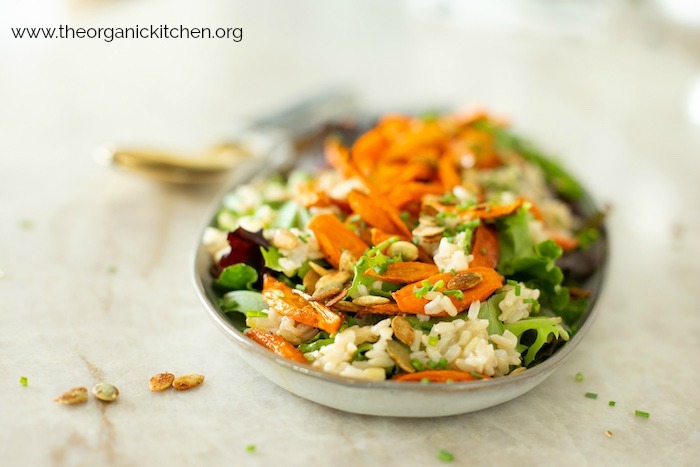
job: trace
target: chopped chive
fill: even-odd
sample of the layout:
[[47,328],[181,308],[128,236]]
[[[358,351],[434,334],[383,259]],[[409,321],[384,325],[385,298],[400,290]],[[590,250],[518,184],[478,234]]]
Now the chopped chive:
[[455,269],[451,269],[450,272],[452,275],[456,275],[457,273]]
[[516,296],[520,296],[521,294],[521,287],[520,285],[516,285],[515,288],[515,294]]
[[430,336],[428,340],[428,345],[432,346],[436,346],[438,344],[439,338],[438,336]]
[[436,366],[439,368],[443,369],[447,369],[447,365],[448,363],[446,359],[447,358],[441,357],[437,363]]
[[441,279],[440,279],[433,285],[432,290],[435,291],[436,291],[444,287],[445,285],[445,281]]
[[427,378],[422,378],[420,381],[421,384],[429,384],[430,382],[431,381]]
[[426,364],[428,367],[429,368],[432,370],[436,369],[437,365],[435,361],[429,360]]
[[518,282],[513,280],[507,280],[506,283],[508,285],[514,285],[512,286],[518,285]]
[[650,418],[650,414],[647,412],[642,411],[638,410],[635,410],[635,416],[641,417],[646,419]]
[[608,405],[612,407],[614,407],[616,404],[616,402],[611,400],[611,401],[608,402]]
[[282,290],[274,289],[272,292],[272,294],[279,298],[284,298],[285,296],[284,292],[280,291]]
[[417,359],[412,359],[411,362],[412,366],[418,371],[422,371],[425,370],[425,367],[421,361]]
[[250,444],[246,446],[246,451],[251,453],[255,451],[256,450],[256,446],[254,444]]
[[28,378],[24,376],[21,376],[19,380],[19,382],[22,386],[27,387],[28,383]]
[[584,380],[584,376],[582,372],[578,372],[575,376],[575,380],[578,382],[580,382]]
[[536,301],[535,299],[531,298],[525,298],[524,300],[523,298],[523,303],[535,303]]
[[266,312],[254,310],[250,310],[252,311],[247,311],[245,312],[246,318],[265,318],[269,316]]
[[438,454],[438,459],[444,462],[452,462],[454,459],[454,455],[450,452],[444,449],[441,449]]
[[473,371],[470,371],[469,374],[473,377],[480,380],[484,378],[484,376],[480,374]]
[[586,394],[585,392],[585,397],[593,399],[597,399],[598,395],[599,394],[595,393],[587,392]]
[[298,284],[294,287],[298,290],[305,292],[307,288],[302,284]]
[[456,299],[461,300],[465,297],[462,291],[460,290],[454,289],[456,290],[449,290],[443,291],[443,294],[449,296],[454,296]]

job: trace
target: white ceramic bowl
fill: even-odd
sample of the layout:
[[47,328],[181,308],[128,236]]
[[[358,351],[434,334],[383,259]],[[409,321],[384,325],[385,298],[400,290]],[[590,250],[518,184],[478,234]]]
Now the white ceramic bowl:
[[[411,417],[427,417],[446,416],[471,412],[494,406],[511,400],[529,391],[553,373],[569,356],[580,343],[592,323],[601,291],[607,262],[607,237],[604,230],[599,243],[603,257],[601,265],[585,285],[592,292],[588,307],[581,318],[580,327],[573,337],[545,361],[520,373],[492,379],[448,384],[426,384],[389,381],[370,382],[332,375],[279,357],[248,338],[231,323],[217,305],[217,296],[212,289],[211,258],[199,240],[195,253],[193,265],[193,281],[200,300],[218,328],[234,342],[236,351],[242,359],[275,384],[298,396],[332,408],[355,413],[382,416]],[[288,159],[273,151],[269,156],[239,172],[224,193],[256,176],[265,177],[279,169]],[[596,207],[591,198],[586,194],[579,206],[588,214],[596,213]],[[221,203],[220,197],[215,202],[207,225],[213,225],[214,216]]]

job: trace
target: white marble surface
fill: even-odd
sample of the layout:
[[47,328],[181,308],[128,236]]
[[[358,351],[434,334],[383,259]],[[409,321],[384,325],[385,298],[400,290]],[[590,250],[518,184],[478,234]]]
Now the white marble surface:
[[[700,57],[696,34],[677,42],[674,30],[646,11],[633,11],[628,3],[548,14],[525,8],[481,19],[466,6],[450,19],[434,4],[379,2],[85,2],[53,3],[4,1],[0,15],[0,263],[0,451],[4,465],[441,465],[435,454],[443,447],[454,453],[456,465],[659,465],[696,465],[700,449],[700,378],[697,365],[700,348],[697,290],[700,283],[700,121],[692,123],[688,100],[700,90]],[[611,203],[612,258],[608,286],[597,322],[570,360],[546,382],[516,401],[478,413],[441,419],[386,419],[340,413],[291,396],[264,380],[234,354],[231,343],[214,327],[199,304],[189,281],[190,257],[213,190],[176,190],[96,166],[89,155],[92,148],[105,139],[196,148],[223,138],[242,119],[274,109],[320,87],[337,83],[356,88],[369,107],[387,109],[423,104],[481,104],[508,115],[546,147],[558,152],[602,202]],[[17,41],[9,39],[8,27],[67,23],[85,26],[178,23],[245,27],[242,43],[183,41]],[[51,401],[66,388],[109,380],[122,390],[118,403],[62,407]],[[207,381],[195,391],[151,394],[147,378],[162,370],[204,373]],[[634,409],[650,411],[650,420],[634,417]],[[22,374],[30,379],[26,389],[17,382]],[[586,391],[599,393],[597,401],[583,397]],[[573,381],[578,371],[585,373],[585,382]]]

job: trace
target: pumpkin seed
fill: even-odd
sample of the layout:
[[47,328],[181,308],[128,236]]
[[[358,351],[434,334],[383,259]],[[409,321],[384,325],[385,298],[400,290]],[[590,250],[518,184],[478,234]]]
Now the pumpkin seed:
[[151,391],[158,392],[163,391],[171,386],[174,380],[174,374],[165,372],[167,373],[161,373],[154,376],[150,379],[149,385]]
[[385,304],[391,301],[387,298],[378,296],[366,295],[368,296],[363,296],[353,299],[352,303],[356,305],[363,306],[369,306]]
[[435,237],[441,235],[444,231],[446,227],[434,225],[421,224],[412,231],[413,235],[419,237],[423,237],[427,239]]
[[313,270],[319,274],[319,276],[324,276],[330,273],[331,271],[321,266],[313,261],[309,261],[309,263],[308,263],[312,270]]
[[342,286],[350,279],[351,275],[349,272],[341,271],[338,271],[324,275],[317,281],[316,286],[317,289],[324,288],[330,285],[334,285],[342,289]]
[[388,340],[386,348],[388,354],[403,371],[410,373],[414,373],[416,371],[411,363],[410,354],[409,350],[402,344],[396,341],[392,340]]
[[403,261],[413,261],[417,259],[419,254],[418,249],[415,244],[405,241],[397,241],[389,246],[387,250],[388,255],[392,257],[400,256]]
[[92,389],[93,395],[100,400],[107,402],[111,402],[117,399],[119,395],[119,390],[114,386],[110,384],[106,383],[97,383]]
[[348,250],[344,250],[341,255],[339,262],[339,270],[343,272],[347,272],[349,273],[353,271],[355,264],[357,260],[352,252]]
[[65,392],[60,396],[54,399],[54,403],[55,402],[66,405],[71,405],[84,403],[87,401],[88,395],[87,388],[83,387],[74,387]]
[[414,341],[415,331],[413,327],[405,317],[401,316],[395,316],[391,322],[391,328],[392,326],[394,336],[400,341],[406,345],[411,346]]
[[181,376],[175,379],[172,384],[173,387],[178,390],[186,390],[197,386],[201,384],[204,380],[204,376],[197,374],[191,374],[189,375]]
[[462,273],[456,275],[450,279],[446,286],[447,290],[462,290],[462,291],[471,289],[475,287],[483,280],[483,276],[481,274],[472,272],[468,272]]
[[332,283],[324,287],[316,288],[313,294],[310,298],[314,301],[324,301],[336,296],[341,293],[343,289],[341,285]]
[[335,309],[346,312],[353,312],[353,313],[357,312],[361,310],[361,306],[353,304],[352,302],[342,300],[332,305]]
[[312,295],[316,289],[316,285],[318,281],[321,276],[314,270],[310,269],[304,276],[302,282],[306,292]]

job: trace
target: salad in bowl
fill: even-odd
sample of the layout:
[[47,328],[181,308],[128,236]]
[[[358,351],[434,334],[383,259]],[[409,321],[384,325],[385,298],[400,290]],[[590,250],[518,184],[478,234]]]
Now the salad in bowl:
[[391,380],[403,383],[448,383],[498,378],[519,373],[543,361],[571,338],[590,299],[590,291],[581,286],[592,270],[567,275],[558,260],[591,249],[600,236],[599,224],[576,210],[575,202],[584,194],[578,182],[512,132],[505,123],[482,113],[416,117],[388,114],[351,144],[330,136],[325,143],[325,167],[312,171],[299,171],[238,186],[225,196],[214,223],[205,231],[203,243],[211,256],[213,281],[221,309],[248,338],[283,358],[330,374],[363,380]]

